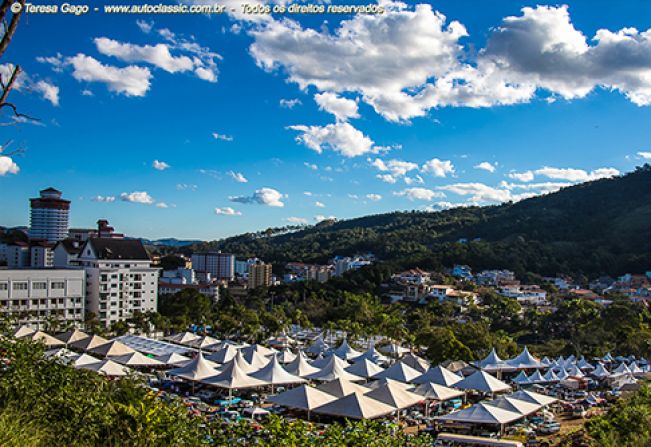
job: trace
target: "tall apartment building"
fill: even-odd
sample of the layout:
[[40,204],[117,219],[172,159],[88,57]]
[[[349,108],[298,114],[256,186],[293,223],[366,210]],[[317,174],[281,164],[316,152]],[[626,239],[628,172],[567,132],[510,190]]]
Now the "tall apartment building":
[[193,253],[192,257],[192,268],[197,272],[202,272],[209,273],[212,279],[232,281],[234,279],[235,269],[235,256],[231,254],[216,252]]
[[254,264],[249,265],[247,285],[248,284],[248,289],[252,289],[263,286],[271,286],[272,264],[267,264],[260,262]]
[[67,237],[68,233],[68,226],[70,201],[61,198],[63,193],[53,188],[48,188],[40,191],[40,197],[30,199],[31,210],[30,213],[30,223],[29,236],[33,239],[41,239],[49,242],[54,243]]
[[132,317],[135,311],[145,312],[157,310],[158,288],[158,269],[151,267],[151,261],[149,256],[140,240],[136,240],[113,238],[91,238],[83,245],[76,262],[85,270],[86,278],[86,311],[94,313],[102,324],[109,327],[112,323]]
[[63,322],[70,322],[79,327],[84,322],[85,290],[85,279],[83,270],[65,269],[16,269],[0,270],[0,312],[17,318],[19,323],[28,325],[36,329],[42,329],[48,319],[57,319]]

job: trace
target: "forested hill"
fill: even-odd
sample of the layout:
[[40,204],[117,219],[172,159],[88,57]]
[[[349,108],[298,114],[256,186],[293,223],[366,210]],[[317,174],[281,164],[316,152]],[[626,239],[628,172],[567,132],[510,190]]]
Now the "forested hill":
[[269,262],[282,263],[287,261],[322,262],[333,256],[372,252],[382,261],[395,263],[397,267],[419,266],[433,268],[464,262],[476,268],[510,268],[521,274],[527,272],[549,275],[564,272],[590,276],[651,270],[651,167],[646,165],[622,177],[600,180],[565,188],[559,192],[501,206],[460,208],[439,212],[396,212],[336,222],[328,221],[311,227],[275,229],[247,234],[193,246],[194,250],[219,249],[241,256],[257,256]]

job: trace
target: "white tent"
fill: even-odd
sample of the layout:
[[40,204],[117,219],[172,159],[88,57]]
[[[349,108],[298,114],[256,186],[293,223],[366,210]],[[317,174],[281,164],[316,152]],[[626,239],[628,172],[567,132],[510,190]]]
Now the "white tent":
[[201,352],[199,352],[196,358],[181,367],[173,369],[167,372],[168,375],[177,377],[191,381],[197,382],[209,377],[214,376],[219,373],[214,367],[215,364],[206,360]]
[[426,360],[410,352],[404,356],[401,360],[402,362],[416,370],[424,374],[430,367],[430,363]]
[[333,355],[330,358],[327,364],[317,372],[304,377],[310,380],[329,381],[340,378],[352,381],[364,381],[364,378],[347,372],[337,360],[341,361],[338,357]]
[[547,383],[547,381],[545,377],[541,374],[540,370],[536,370],[529,378],[529,382],[532,384],[538,384]]
[[224,364],[224,368],[221,369],[230,368],[232,364],[236,363],[239,369],[240,369],[246,373],[249,374],[259,370],[262,367],[256,367],[247,362],[242,355],[241,351],[238,351],[236,355],[228,362]]
[[481,424],[502,425],[510,423],[523,418],[521,414],[489,405],[485,403],[479,403],[468,408],[461,410],[442,416],[435,418],[439,420],[475,424]]
[[359,393],[353,393],[316,408],[314,411],[316,413],[348,418],[353,419],[372,419],[387,415],[395,411],[395,408]]
[[569,376],[568,372],[563,368],[562,368],[558,371],[557,376],[557,378],[560,380],[564,380],[568,378]]
[[201,338],[200,337],[190,332],[179,333],[165,338],[168,341],[174,343],[183,345],[188,346],[193,342]]
[[395,408],[400,409],[408,408],[417,404],[425,399],[420,395],[407,390],[402,386],[396,385],[395,382],[388,381],[381,386],[366,393],[366,396],[377,400]]
[[606,368],[603,363],[599,362],[597,365],[596,369],[591,373],[594,377],[596,377],[600,379],[607,377],[609,377],[611,374]]
[[516,369],[538,369],[544,367],[538,359],[531,355],[527,347],[525,346],[522,352],[516,357],[512,359],[506,361],[506,364]]
[[258,379],[274,386],[277,385],[286,385],[291,384],[304,383],[305,379],[287,372],[281,365],[277,358],[273,357],[271,361],[264,367],[258,371],[250,374],[251,377]]
[[230,344],[224,344],[221,349],[206,356],[206,360],[207,359],[216,363],[224,364],[232,360],[238,352],[238,350]]
[[593,370],[596,368],[591,364],[583,357],[578,361],[577,365],[580,369],[585,371],[588,370]]
[[308,376],[308,375],[319,372],[319,368],[317,368],[309,364],[305,355],[302,351],[299,351],[297,355],[295,360],[284,367],[290,373],[302,377]]
[[418,384],[429,383],[433,383],[449,387],[461,381],[463,378],[457,374],[452,372],[446,368],[440,365],[430,369],[423,374],[412,380],[412,383]]
[[74,361],[72,365],[76,368],[80,368],[86,365],[100,362],[100,359],[94,357],[87,354],[81,354],[81,355],[77,357]]
[[372,377],[374,379],[381,379],[386,378],[408,383],[412,382],[416,378],[422,375],[420,372],[412,368],[401,362],[397,362],[387,369],[377,374]]
[[341,344],[333,351],[335,355],[342,359],[346,360],[350,360],[359,357],[362,353],[353,349],[348,343],[346,338],[344,338]]
[[497,355],[495,348],[493,348],[487,357],[477,362],[477,366],[481,369],[487,371],[495,372],[496,371],[506,371],[514,369],[509,365]]
[[574,377],[577,378],[581,378],[585,377],[585,376],[579,367],[575,365],[568,371],[568,376]]
[[46,347],[50,348],[64,346],[65,343],[58,339],[44,332],[40,331],[37,331],[25,337],[34,341],[44,343]]
[[283,348],[281,351],[275,354],[281,364],[288,364],[292,362],[296,359],[296,354],[294,354],[291,350],[287,348]]
[[126,354],[118,356],[112,356],[109,358],[117,363],[127,366],[136,367],[161,367],[165,364],[155,358],[151,358],[142,354],[138,352],[134,352],[132,353]]
[[323,383],[315,388],[321,391],[330,394],[336,397],[343,397],[347,395],[355,392],[359,392],[363,394],[367,393],[369,389],[365,387],[343,379],[339,378],[329,382]]
[[460,397],[465,395],[465,391],[458,390],[434,383],[423,383],[414,388],[412,391],[426,399],[440,401],[444,401]]
[[175,366],[181,366],[191,361],[189,357],[176,353],[168,353],[170,354],[165,354],[154,357],[165,365],[172,367]]
[[529,384],[531,383],[529,377],[523,369],[513,380],[513,382],[519,385]]
[[118,341],[113,340],[104,344],[96,346],[88,350],[90,353],[104,357],[119,356],[136,352],[136,351],[130,348],[124,344]]
[[212,351],[215,351],[221,348],[220,340],[209,336],[203,336],[191,341],[187,343],[187,345],[197,349]]
[[95,335],[89,337],[72,343],[71,342],[70,347],[83,351],[87,351],[103,344],[109,343],[108,340],[102,337]]
[[320,358],[318,358],[311,362],[311,366],[318,368],[322,368],[334,360],[334,362],[342,368],[346,368],[351,365],[347,361],[342,359],[334,354],[335,353],[330,352]]
[[22,325],[13,333],[13,337],[16,338],[21,338],[26,337],[35,333],[37,331],[36,330],[28,326],[24,325]]
[[632,374],[632,372],[628,366],[624,363],[622,363],[613,371],[613,375],[623,375]]
[[383,371],[384,369],[375,363],[365,358],[361,358],[363,359],[357,361],[352,365],[344,369],[348,372],[361,377],[369,378]]
[[62,333],[55,336],[59,340],[63,342],[67,345],[75,342],[89,337],[89,335],[77,329],[73,329],[73,330]]
[[56,348],[49,350],[44,353],[44,358],[48,360],[56,359],[60,359],[64,364],[68,364],[73,363],[76,359],[80,357],[80,355],[66,348]]
[[387,364],[389,361],[389,359],[376,350],[374,344],[371,344],[368,350],[359,356],[355,358],[351,359],[351,360],[356,362],[364,358],[365,358],[377,364]]
[[240,389],[260,387],[269,384],[262,380],[252,377],[239,367],[237,362],[233,361],[221,372],[218,374],[201,380],[202,383],[213,386],[230,390],[229,391],[229,398],[233,389]]
[[268,402],[287,407],[303,410],[308,412],[329,402],[335,401],[337,397],[306,385],[301,385],[301,386],[291,389],[277,395],[268,397]]
[[506,410],[518,413],[524,416],[528,416],[539,411],[543,406],[539,404],[521,400],[506,396],[501,396],[499,398],[485,402],[486,404]]
[[384,346],[379,349],[381,353],[389,354],[395,356],[400,357],[410,352],[410,350],[396,343],[391,343]]
[[524,390],[520,390],[508,395],[508,397],[521,400],[532,403],[538,404],[542,406],[546,406],[551,404],[557,401],[557,399],[538,393]]
[[546,367],[550,366],[552,364],[552,360],[548,358],[550,357],[544,356],[540,361],[541,364]]
[[246,348],[241,349],[240,352],[244,360],[257,370],[262,368],[270,362],[269,358],[262,354],[262,351],[255,349],[249,349],[258,345],[253,345]]
[[638,366],[637,362],[633,361],[629,366],[629,370],[630,369],[632,374],[635,375],[639,375],[644,373],[644,371]]
[[327,352],[329,350],[329,346],[325,342],[323,339],[322,335],[319,335],[311,345],[306,349],[305,350],[306,353],[314,354],[318,354]]
[[278,352],[276,349],[270,348],[257,344],[253,344],[240,349],[244,356],[248,360],[254,352],[256,354],[263,357],[268,357]]
[[467,390],[473,390],[485,393],[497,393],[511,390],[510,386],[484,371],[478,371],[473,374],[463,379],[454,385],[455,388]]
[[556,376],[556,375],[552,369],[549,369],[547,373],[544,376],[545,381],[548,383],[557,382],[561,380]]
[[125,376],[132,370],[115,362],[109,359],[104,360],[94,363],[90,363],[77,367],[80,369],[84,369],[93,371],[106,376],[113,377],[118,377]]

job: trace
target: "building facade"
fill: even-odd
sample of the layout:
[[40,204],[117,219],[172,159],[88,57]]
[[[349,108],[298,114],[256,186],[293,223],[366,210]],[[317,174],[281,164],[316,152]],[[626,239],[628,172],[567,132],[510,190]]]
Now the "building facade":
[[67,269],[17,269],[0,270],[0,313],[18,318],[19,324],[25,324],[36,329],[43,329],[47,321],[53,319],[58,320],[62,323],[70,323],[80,327],[84,320],[85,298],[85,278],[83,270]]
[[267,287],[271,285],[272,281],[272,265],[261,262],[249,265],[247,284],[249,289],[253,289],[264,286]]
[[232,281],[234,279],[235,271],[235,255],[218,252],[212,252],[194,253],[192,256],[192,268],[197,272],[202,272],[209,273],[212,279]]
[[40,191],[40,197],[30,199],[31,210],[30,213],[30,224],[29,235],[31,239],[39,239],[54,243],[67,237],[68,233],[68,226],[70,201],[62,199],[62,193],[54,188],[48,188]]

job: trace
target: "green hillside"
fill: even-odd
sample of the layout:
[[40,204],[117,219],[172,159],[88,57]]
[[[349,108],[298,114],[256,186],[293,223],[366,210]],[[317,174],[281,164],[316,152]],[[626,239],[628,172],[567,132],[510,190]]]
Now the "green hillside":
[[217,241],[193,245],[192,250],[219,249],[241,256],[256,256],[277,264],[289,261],[324,262],[333,256],[372,252],[383,262],[390,262],[406,267],[418,265],[431,268],[467,263],[475,268],[509,268],[519,273],[532,272],[545,275],[563,272],[592,276],[651,270],[651,167],[646,165],[633,172],[620,177],[595,181],[566,188],[558,192],[518,202],[489,207],[460,208],[439,212],[396,212],[336,222],[326,222],[310,227],[289,227],[245,234]]

